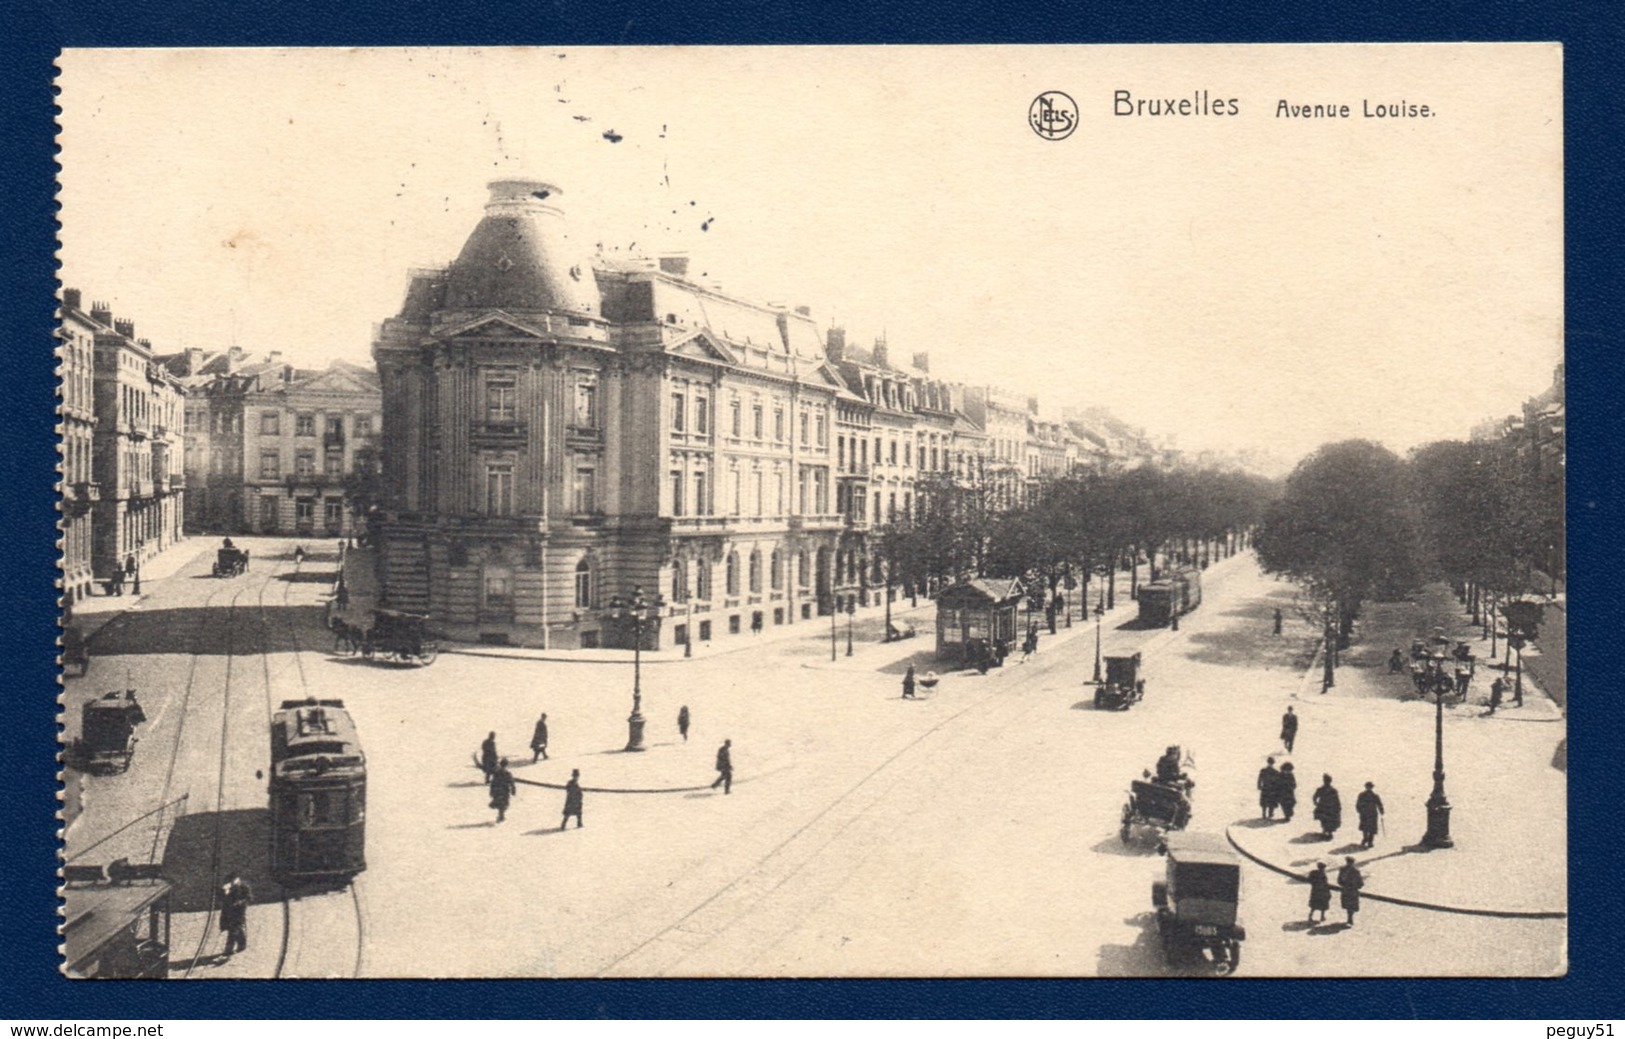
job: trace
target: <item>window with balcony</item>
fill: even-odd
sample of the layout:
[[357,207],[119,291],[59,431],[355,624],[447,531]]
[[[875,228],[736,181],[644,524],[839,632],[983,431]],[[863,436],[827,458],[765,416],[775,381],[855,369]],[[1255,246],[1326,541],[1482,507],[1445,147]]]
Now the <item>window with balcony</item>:
[[737,400],[733,400],[730,405],[731,419],[731,432],[733,437],[738,438],[742,436],[742,407],[741,402]]
[[358,439],[363,439],[373,436],[373,417],[370,415],[357,415],[354,420],[354,426],[355,434]]
[[301,437],[314,437],[316,433],[315,418],[314,414],[305,413],[296,416],[296,422],[295,435]]
[[904,446],[903,464],[906,468],[912,466],[912,443],[905,441]]
[[680,393],[673,393],[671,399],[672,403],[671,414],[671,429],[675,432],[684,432],[686,428],[686,405],[685,396]]
[[517,398],[516,381],[510,377],[498,377],[488,379],[485,385],[485,419],[488,424],[505,425],[515,423],[517,415]]
[[736,469],[732,469],[730,475],[732,486],[732,515],[737,516],[742,515],[742,474]]
[[343,476],[344,468],[344,458],[341,451],[334,451],[326,454],[324,460],[324,472],[326,476],[335,478]]
[[671,515],[679,517],[685,515],[684,500],[684,477],[682,472],[678,470],[672,470],[669,475],[671,494]]
[[599,429],[598,388],[596,382],[590,379],[579,379],[575,386],[574,423],[578,428],[589,429]]
[[755,439],[760,440],[764,437],[764,411],[762,406],[758,404],[753,406],[752,410],[753,414],[753,435]]
[[827,417],[820,413],[816,418],[816,443],[819,448],[827,448],[828,442],[828,434]]
[[596,495],[596,478],[595,469],[588,467],[578,467],[575,471],[572,484],[572,510],[575,515],[590,515],[597,509]]
[[707,495],[706,474],[701,472],[694,475],[693,513],[698,516],[708,515],[709,511]]
[[765,511],[764,480],[763,473],[758,470],[753,473],[753,493],[754,511],[756,516],[763,516]]
[[694,400],[694,430],[697,434],[704,435],[709,434],[709,402],[706,397],[697,395]]
[[810,446],[810,417],[807,413],[800,414],[800,442],[803,447]]
[[263,411],[260,417],[260,436],[280,436],[280,413],[275,411]]
[[325,435],[328,443],[342,443],[344,436],[344,417],[340,415],[327,416],[325,422]]
[[514,465],[510,463],[488,463],[486,466],[485,509],[487,516],[502,517],[512,515],[514,506]]
[[574,576],[574,601],[576,609],[590,609],[594,607],[595,595],[595,585],[594,576],[591,565],[588,559],[584,558],[576,566]]
[[265,479],[280,479],[280,453],[276,451],[262,451],[260,457],[260,478]]
[[308,478],[314,474],[315,462],[314,453],[309,451],[300,451],[296,453],[295,466],[295,475],[301,478]]

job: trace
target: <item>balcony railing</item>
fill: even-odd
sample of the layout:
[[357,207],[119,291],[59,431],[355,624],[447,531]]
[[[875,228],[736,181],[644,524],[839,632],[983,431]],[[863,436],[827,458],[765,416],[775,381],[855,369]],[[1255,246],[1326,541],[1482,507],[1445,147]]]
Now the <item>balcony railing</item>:
[[345,442],[345,434],[341,431],[330,431],[324,433],[322,440],[324,448],[342,448]]
[[513,444],[523,442],[527,433],[527,428],[524,423],[516,421],[484,421],[475,423],[471,431],[471,436],[476,443],[495,444]]
[[99,483],[93,482],[80,482],[66,485],[67,496],[78,500],[90,502],[100,501],[101,495],[101,487]]

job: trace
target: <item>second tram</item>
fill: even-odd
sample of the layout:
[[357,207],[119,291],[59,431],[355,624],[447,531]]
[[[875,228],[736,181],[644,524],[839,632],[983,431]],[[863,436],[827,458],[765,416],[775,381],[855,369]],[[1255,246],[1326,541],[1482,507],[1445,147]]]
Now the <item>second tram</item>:
[[280,879],[297,882],[348,878],[365,869],[365,826],[366,766],[354,723],[341,700],[286,700],[272,718],[271,733],[270,811],[272,819],[272,867]]

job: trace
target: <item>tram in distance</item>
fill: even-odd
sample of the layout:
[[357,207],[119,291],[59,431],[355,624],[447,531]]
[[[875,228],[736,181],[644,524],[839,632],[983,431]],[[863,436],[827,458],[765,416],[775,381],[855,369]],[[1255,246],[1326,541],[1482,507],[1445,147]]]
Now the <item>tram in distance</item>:
[[365,823],[366,767],[354,724],[342,701],[313,699],[284,701],[271,722],[271,770],[269,788],[272,837],[271,860],[275,875],[288,882],[346,879],[365,869]]

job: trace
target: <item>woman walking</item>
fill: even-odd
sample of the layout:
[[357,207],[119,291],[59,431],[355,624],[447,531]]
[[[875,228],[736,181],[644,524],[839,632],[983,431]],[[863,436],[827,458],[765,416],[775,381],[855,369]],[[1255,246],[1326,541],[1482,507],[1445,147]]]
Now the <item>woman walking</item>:
[[1277,779],[1277,801],[1283,821],[1291,821],[1296,806],[1296,779],[1293,763],[1288,762],[1281,764]]
[[1331,905],[1331,887],[1324,862],[1318,862],[1308,876],[1310,886],[1308,919],[1311,924],[1316,923],[1315,915],[1317,911],[1321,914],[1319,922],[1325,922],[1325,915]]
[[497,824],[505,821],[505,813],[516,793],[516,783],[508,767],[508,759],[502,758],[491,777],[490,788],[491,794],[490,807],[497,810]]
[[1322,839],[1330,841],[1341,824],[1341,806],[1340,795],[1333,785],[1333,778],[1328,774],[1323,774],[1323,783],[1313,794],[1314,818],[1320,822],[1322,829]]

